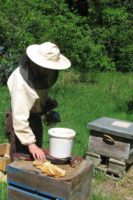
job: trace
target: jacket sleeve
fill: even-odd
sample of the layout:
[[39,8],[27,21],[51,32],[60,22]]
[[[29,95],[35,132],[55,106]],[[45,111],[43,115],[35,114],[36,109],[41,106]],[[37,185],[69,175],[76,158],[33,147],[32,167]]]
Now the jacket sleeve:
[[14,87],[12,91],[11,98],[12,109],[13,121],[13,125],[15,133],[18,138],[23,145],[28,145],[36,142],[36,139],[34,134],[31,129],[29,125],[29,121],[28,121],[30,113],[30,111],[34,104],[36,100],[36,98],[34,94],[32,94],[25,89],[24,87],[19,87],[21,88]]

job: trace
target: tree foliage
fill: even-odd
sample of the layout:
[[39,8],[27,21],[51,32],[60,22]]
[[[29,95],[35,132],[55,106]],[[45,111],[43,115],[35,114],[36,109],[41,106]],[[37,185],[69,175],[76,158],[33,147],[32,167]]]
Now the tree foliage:
[[124,72],[133,71],[133,62],[132,57],[133,47],[132,43],[133,39],[132,18],[132,4],[130,0],[126,0],[124,1],[120,0],[114,1],[116,0],[94,0],[96,1],[89,0],[89,23],[92,28],[93,36],[94,40],[96,44],[103,44],[105,48],[109,58],[113,60],[115,65],[115,69]]
[[76,1],[73,1],[73,6],[71,10],[66,2],[62,0],[22,0],[0,0],[0,40],[2,46],[6,46],[10,56],[6,59],[1,58],[1,63],[7,65],[9,69],[16,67],[22,55],[25,51],[28,45],[36,43],[38,44],[47,41],[55,42],[60,48],[62,53],[66,55],[71,60],[73,65],[73,69],[83,72],[100,70],[101,71],[119,70],[122,71],[133,71],[132,60],[132,44],[131,46],[133,32],[131,28],[131,2],[128,0],[124,1],[104,0],[88,0],[88,16],[81,16],[78,12]]

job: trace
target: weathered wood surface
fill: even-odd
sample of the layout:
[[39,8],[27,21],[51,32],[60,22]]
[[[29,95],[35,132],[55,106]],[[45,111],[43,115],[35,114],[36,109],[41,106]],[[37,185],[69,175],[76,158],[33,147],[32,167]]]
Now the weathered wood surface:
[[99,137],[96,137],[91,135],[90,137],[89,146],[89,152],[93,152],[104,156],[114,158],[119,160],[124,161],[128,160],[130,151],[130,145],[131,144],[122,142],[118,141],[114,141],[116,142],[112,145],[108,144],[105,142],[104,142],[103,138]]
[[[39,197],[38,195],[29,193],[30,192],[25,192],[21,190],[15,188],[15,190],[13,187],[9,187],[8,190],[8,196],[9,196],[8,200],[44,200],[44,199],[43,197]],[[45,200],[47,199],[45,197]]]
[[131,148],[129,153],[129,157],[126,161],[127,164],[131,165],[133,162],[133,145],[132,148]]
[[95,167],[99,165],[101,162],[101,158],[99,154],[96,154],[92,152],[87,152],[86,156],[86,160],[92,160],[94,164]]
[[107,171],[108,172],[112,174],[116,175],[121,178],[122,176],[123,178],[123,176],[126,171],[126,164],[123,162],[117,161],[119,160],[109,159],[109,163]]
[[4,144],[0,144],[0,156],[4,156],[5,154],[9,155],[10,148],[10,144],[8,143],[2,143]]
[[4,172],[6,171],[6,168],[9,163],[10,163],[10,159],[5,157],[0,157],[0,170]]
[[[61,168],[66,170],[66,176],[63,178],[55,178],[49,177],[41,173],[41,171],[35,168],[30,161],[16,161],[9,165],[8,168],[7,172],[8,176],[8,181],[11,185],[16,183],[23,187],[29,188],[38,192],[38,193],[42,193],[44,192],[61,198],[67,200],[78,200],[76,199],[84,200],[88,200],[90,195],[91,184],[92,176],[92,170],[93,166],[92,161],[88,161],[84,160],[77,167],[73,168],[72,168],[68,165],[59,165]],[[9,200],[11,195],[12,196],[13,196],[15,192],[11,189],[9,189]],[[25,198],[18,199],[27,199]],[[22,196],[25,194],[21,194]]]
[[105,156],[106,161],[105,163],[101,163],[103,162],[101,157],[100,156],[100,155],[94,153],[88,152],[87,156],[86,157],[87,160],[90,159],[94,162],[95,169],[102,171],[105,173],[106,173],[107,176],[111,176],[113,179],[118,180],[123,177],[126,172],[126,163],[121,161],[110,158],[106,158]]

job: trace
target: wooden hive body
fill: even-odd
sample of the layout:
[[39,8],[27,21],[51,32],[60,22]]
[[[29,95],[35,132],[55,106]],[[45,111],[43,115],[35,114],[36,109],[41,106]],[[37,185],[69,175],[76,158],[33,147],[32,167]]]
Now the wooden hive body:
[[[92,158],[94,162],[94,163],[97,167],[101,161],[101,158],[107,158],[105,164],[107,163],[108,167],[107,171],[112,171],[113,169],[115,173],[121,176],[125,172],[122,170],[125,170],[127,165],[131,165],[133,162],[133,123],[125,121],[112,118],[103,117],[89,123],[88,126],[90,130],[90,136],[88,146],[87,158]],[[123,168],[118,169],[120,165]],[[115,169],[115,165],[116,163],[116,167]]]
[[66,170],[66,176],[63,178],[55,178],[49,177],[41,173],[42,172],[34,167],[33,168],[32,162],[28,161],[16,161],[12,163],[7,167],[8,183],[8,200],[24,200],[22,199],[29,200],[78,200],[76,199],[84,200],[88,200],[90,195],[91,184],[92,176],[92,171],[93,165],[91,161],[89,161],[83,160],[77,167],[73,168],[72,168],[68,165],[62,165],[60,166],[61,168]]

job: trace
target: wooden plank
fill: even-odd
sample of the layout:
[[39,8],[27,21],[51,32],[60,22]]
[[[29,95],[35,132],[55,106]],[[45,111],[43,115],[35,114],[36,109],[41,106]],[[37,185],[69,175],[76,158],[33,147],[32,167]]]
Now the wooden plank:
[[[92,170],[93,166],[92,161],[88,161],[84,160],[77,166],[78,167],[72,168],[68,165],[59,165],[61,168],[66,170],[66,176],[63,178],[55,178],[49,177],[43,174],[39,170],[34,167],[33,168],[32,162],[28,161],[16,161],[9,165],[8,168],[7,172],[8,176],[8,182],[14,181],[15,182],[26,186],[32,188],[32,190],[35,190],[39,192],[37,193],[41,193],[46,192],[54,196],[58,196],[65,199],[70,200],[77,200],[75,192],[81,191],[80,192],[80,199],[82,200],[86,200],[86,198],[89,198],[91,185],[92,175]],[[82,191],[84,191],[84,195],[83,193]],[[82,197],[83,194],[83,199]]]
[[123,161],[128,160],[130,148],[130,145],[131,144],[122,142],[118,141],[114,141],[116,142],[112,145],[108,144],[103,141],[103,138],[99,137],[96,137],[92,135],[90,136],[89,147],[89,152],[93,152],[97,154],[103,155],[104,156],[113,158]]
[[10,158],[2,157],[0,157],[0,170],[4,172],[6,171],[6,168],[7,166],[10,162]]
[[118,177],[122,178],[124,174],[126,171],[125,172],[126,168],[126,164],[124,162],[120,162],[117,160],[115,160],[111,158],[110,160],[109,158],[109,163],[107,172],[118,176]]
[[60,196],[60,194],[62,198],[64,198],[68,199],[68,197],[70,189],[70,185],[69,183],[63,184],[62,181],[60,181],[50,177],[38,174],[33,173],[29,173],[29,172],[18,169],[13,169],[15,168],[8,167],[8,181],[12,180],[17,183],[21,183],[23,186],[27,186],[33,189],[34,190],[38,190],[38,192],[46,192],[55,196]]
[[95,167],[99,165],[101,161],[100,154],[99,157],[94,157],[96,156],[90,155],[92,154],[88,152],[86,156],[86,160],[92,160],[94,164]]
[[0,144],[0,156],[4,156],[5,154],[9,155],[10,149],[10,144],[8,143],[2,143],[4,144]]
[[133,145],[131,150],[130,148],[129,157],[126,161],[127,164],[131,165],[133,162]]
[[[73,189],[71,194],[69,198],[71,200],[78,200],[76,199],[85,200],[89,200],[91,188],[91,184],[92,176],[93,171],[89,169],[85,171],[84,172],[82,175],[82,176],[77,177],[77,179],[73,184],[72,187]],[[74,186],[75,184],[75,187],[73,187]]]
[[[19,200],[17,199],[22,200],[50,200],[50,196],[48,199],[48,197],[44,198],[46,197],[42,197],[37,194],[31,193],[27,191],[24,191],[20,189],[9,186],[8,189],[8,200]],[[54,199],[56,200],[56,198]]]

